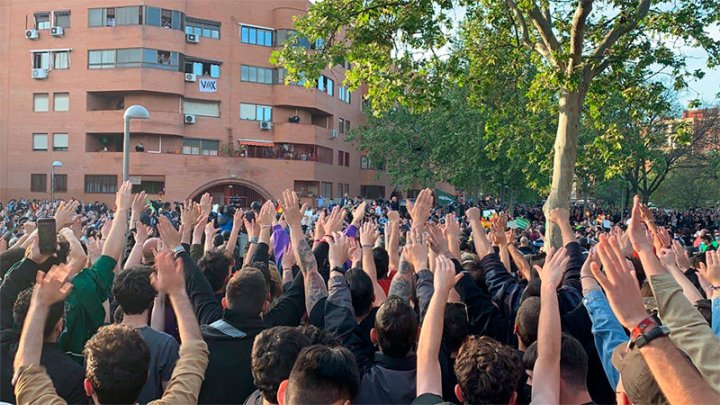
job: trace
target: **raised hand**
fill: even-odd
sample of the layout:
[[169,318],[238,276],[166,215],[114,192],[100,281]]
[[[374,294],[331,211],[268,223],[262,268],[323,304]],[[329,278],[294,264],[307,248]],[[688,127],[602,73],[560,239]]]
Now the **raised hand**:
[[417,229],[411,229],[407,234],[408,240],[404,248],[403,253],[406,260],[413,265],[415,272],[419,272],[422,270],[428,269],[428,252],[423,242],[423,236],[421,231]]
[[643,225],[641,210],[642,205],[638,196],[634,196],[634,203],[630,220],[628,227],[627,233],[634,250],[638,252],[645,251],[652,251],[652,244],[648,237]]
[[258,222],[261,227],[268,227],[272,226],[273,221],[275,217],[275,207],[271,200],[267,200],[262,206],[258,216]]
[[181,259],[174,260],[172,252],[168,251],[155,253],[154,268],[155,272],[151,276],[151,283],[157,291],[172,296],[185,293],[185,278]]
[[700,272],[705,279],[713,286],[720,289],[720,254],[716,251],[706,251],[706,260],[707,264],[700,262]]
[[135,243],[143,244],[146,240],[147,241],[152,233],[152,228],[143,224],[142,222],[138,221],[135,226],[136,230],[135,239]]
[[449,247],[449,243],[445,235],[437,224],[432,223],[427,225],[428,236],[430,247],[436,255],[450,256]]
[[193,232],[193,244],[200,244],[202,236],[204,229],[207,224],[208,217],[205,215],[201,215],[198,220],[194,227]]
[[676,263],[679,269],[684,272],[692,267],[692,266],[686,252],[678,240],[674,240],[671,246],[676,256]]
[[657,245],[662,247],[663,248],[669,248],[671,247],[671,243],[672,241],[666,228],[661,226],[662,227],[657,227],[656,233],[655,236],[657,239]]
[[[27,221],[23,224],[23,232],[26,234],[31,234],[36,228],[36,224],[35,222]],[[57,224],[57,219],[56,222]]]
[[330,234],[342,231],[343,224],[344,218],[344,212],[339,206],[335,206],[328,217],[326,219],[324,226],[326,234]]
[[30,238],[30,246],[26,252],[26,257],[32,261],[37,264],[41,264],[48,260],[51,256],[56,256],[56,253],[52,253],[46,254],[40,252],[39,243],[39,237],[36,231]]
[[463,276],[464,273],[456,274],[453,262],[449,258],[439,255],[436,258],[434,275],[433,280],[434,289],[436,293],[440,293],[447,297],[448,293]]
[[201,197],[200,202],[201,214],[208,217],[212,209],[212,198],[210,194],[208,193],[204,193]]
[[676,254],[674,250],[669,248],[661,248],[657,255],[659,259],[663,266],[667,269],[673,268],[677,266],[676,259]]
[[103,250],[104,245],[104,241],[102,239],[94,237],[90,237],[88,245],[87,243],[88,252],[87,252],[89,260],[94,263],[101,255]]
[[291,246],[289,245],[288,245],[282,257],[282,266],[283,270],[291,270],[293,266],[297,263],[297,261]]
[[445,226],[444,231],[448,239],[459,239],[460,231],[460,225],[454,213],[450,213],[445,216]]
[[79,239],[82,235],[82,220],[80,216],[78,216],[80,215],[76,216],[69,228],[72,232],[75,237]]
[[319,241],[323,239],[323,238],[326,234],[325,229],[325,224],[326,220],[325,211],[323,211],[319,214],[318,218],[315,223],[314,234],[314,239],[315,241]]
[[56,211],[54,216],[58,229],[69,225],[73,222],[73,218],[79,205],[79,201],[74,200],[67,203],[62,203]]
[[301,210],[299,204],[299,199],[297,193],[293,191],[286,189],[283,193],[282,197],[279,201],[284,213],[286,221],[290,227],[296,226],[300,226],[301,219],[304,214],[305,209]]
[[347,260],[348,256],[348,251],[349,245],[348,238],[340,232],[337,232],[332,235],[332,238],[328,238],[329,250],[329,254],[328,256],[331,268],[340,267]]
[[[639,212],[641,221],[647,224],[654,224],[654,212],[649,207],[644,204],[640,203],[639,207],[640,211]],[[639,202],[639,197],[635,196],[638,200]]]
[[361,222],[364,217],[367,205],[367,201],[362,201],[356,208],[352,210],[353,221],[352,222],[355,226],[359,226]]
[[556,251],[554,248],[551,248],[546,257],[544,265],[541,267],[536,264],[534,268],[538,271],[541,280],[543,284],[553,285],[557,288],[561,283],[569,261],[569,257],[567,256],[565,248],[561,248]]
[[113,219],[107,218],[105,222],[103,224],[101,228],[101,236],[102,240],[106,240],[108,237],[112,228]]
[[361,247],[373,247],[377,240],[379,236],[377,232],[378,226],[371,221],[366,221],[360,229],[360,239]]
[[214,223],[211,221],[206,224],[205,225],[204,231],[206,238],[206,242],[208,238],[212,239],[214,236],[219,230],[219,228],[215,228]]
[[548,217],[549,221],[557,225],[567,222],[569,223],[569,213],[567,209],[563,208],[555,208],[550,211]]
[[39,270],[36,275],[36,281],[33,292],[33,300],[41,306],[46,308],[51,306],[56,303],[63,301],[69,294],[72,288],[72,284],[66,281],[71,272],[71,267],[66,264],[61,264],[52,267],[47,274]]
[[180,246],[181,246],[181,235],[179,231],[178,232],[166,216],[160,214],[159,221],[157,227],[161,238],[164,243],[172,250]]
[[236,234],[241,230],[244,223],[244,212],[237,208],[233,216],[233,224],[232,228],[233,230],[232,232]]
[[625,258],[614,236],[607,238],[603,234],[597,247],[597,252],[604,269],[604,274],[597,262],[591,263],[591,270],[595,278],[603,288],[614,312],[618,319],[625,328],[631,330],[647,317],[639,287],[633,266]]
[[399,221],[400,217],[399,212],[397,211],[389,211],[387,214],[388,219],[392,222],[397,221]]
[[131,208],[132,214],[138,216],[144,211],[147,206],[146,201],[146,195],[145,191],[142,191],[134,196]]
[[130,209],[132,205],[133,201],[132,188],[132,183],[128,181],[124,181],[116,193],[116,200],[115,202],[117,211],[126,211]]
[[201,215],[201,210],[200,206],[195,203],[191,200],[187,200],[181,209],[181,223],[187,227],[193,228],[196,224],[198,220]]
[[[254,237],[259,236],[260,230],[260,226],[255,219],[248,220],[247,218],[243,217],[242,221],[244,225],[249,240],[252,240]],[[207,234],[207,227],[206,232]]]
[[615,238],[619,245],[625,257],[630,257],[633,252],[633,248],[630,242],[629,237],[627,232],[624,232],[622,228],[618,226],[612,227],[611,233]]
[[507,245],[508,241],[505,234],[505,230],[507,225],[508,218],[506,214],[502,213],[499,217],[497,221],[492,226],[496,244],[499,246],[503,246]]
[[422,189],[420,192],[414,203],[409,200],[407,202],[407,210],[413,222],[413,226],[423,227],[427,221],[432,208],[432,190],[428,189]]

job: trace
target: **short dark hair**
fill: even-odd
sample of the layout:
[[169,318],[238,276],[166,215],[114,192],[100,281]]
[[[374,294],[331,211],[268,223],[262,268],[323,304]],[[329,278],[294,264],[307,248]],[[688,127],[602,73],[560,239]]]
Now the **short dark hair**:
[[353,400],[359,391],[360,383],[360,374],[354,357],[349,350],[341,346],[330,347],[321,345],[314,345],[302,349],[289,376],[289,382],[286,397],[288,404],[303,404],[332,403],[345,400]]
[[540,310],[540,298],[532,296],[524,300],[520,306],[516,314],[515,325],[517,329],[517,335],[520,340],[527,347],[537,340],[539,316]]
[[367,315],[372,308],[374,299],[374,289],[372,281],[368,275],[360,268],[352,268],[346,272],[345,277],[348,283],[351,294],[352,303],[355,314],[358,318]]
[[9,249],[4,252],[0,253],[0,279],[4,278],[8,270],[14,265],[18,262],[24,259],[25,255],[25,249],[18,247],[13,246],[13,247]]
[[399,297],[395,296],[391,296],[381,305],[376,315],[374,327],[377,334],[378,345],[382,353],[390,357],[400,358],[405,356],[414,347],[417,336],[418,321],[416,313],[409,304]]
[[245,267],[233,275],[230,279],[227,286],[226,293],[227,304],[228,308],[246,316],[258,316],[262,310],[263,305],[267,298],[268,292],[268,287],[262,272],[255,268],[249,267]]
[[310,341],[310,345],[316,345],[318,344],[328,346],[336,346],[341,345],[341,341],[333,334],[325,330],[314,325],[308,324],[309,325],[297,326],[298,330],[306,336]]
[[454,369],[464,402],[470,404],[507,404],[511,399],[523,371],[519,355],[513,349],[485,336],[469,336],[461,347],[457,356]]
[[373,257],[376,269],[377,275],[377,279],[383,279],[387,278],[389,270],[389,254],[383,247],[377,247],[373,249]]
[[86,376],[91,383],[100,403],[105,404],[127,404],[136,402],[147,379],[150,356],[149,348],[139,333],[134,329],[124,325],[115,324],[103,327],[86,342],[84,353],[86,368]]
[[486,274],[485,270],[478,261],[474,260],[465,260],[462,264],[463,270],[467,272],[471,275],[477,286],[481,288],[483,291],[487,292],[488,290],[486,282]]
[[[21,291],[16,300],[13,306],[13,318],[18,331],[22,330],[23,325],[30,307],[33,290],[33,287],[30,287],[25,290]],[[64,302],[59,302],[52,305],[49,310],[44,329],[43,335],[46,339],[48,337],[53,333],[55,325],[64,315]]]
[[466,337],[470,334],[470,324],[469,324],[467,311],[465,305],[458,303],[450,303],[446,305],[444,317],[443,337],[447,343],[449,351],[452,352],[458,351]]
[[[586,386],[588,367],[588,357],[586,352],[581,343],[571,335],[563,332],[561,339],[560,368],[562,380],[572,387],[585,388]],[[524,369],[532,370],[538,357],[537,342],[534,342],[523,355],[522,361]]]
[[115,277],[112,289],[113,296],[122,308],[123,313],[129,315],[136,314],[140,314],[151,307],[154,300],[157,295],[157,291],[153,287],[150,282],[150,276],[153,271],[150,266],[142,265],[136,265],[122,271]]
[[300,352],[303,348],[311,345],[310,339],[297,328],[286,326],[279,326],[262,331],[255,339],[252,347],[251,366],[254,384],[260,391],[264,399],[272,403],[277,403],[277,392],[282,381],[288,379],[293,366]]
[[224,288],[226,282],[228,277],[230,262],[223,252],[216,249],[206,252],[198,262],[198,266],[209,282],[214,292],[219,291]]

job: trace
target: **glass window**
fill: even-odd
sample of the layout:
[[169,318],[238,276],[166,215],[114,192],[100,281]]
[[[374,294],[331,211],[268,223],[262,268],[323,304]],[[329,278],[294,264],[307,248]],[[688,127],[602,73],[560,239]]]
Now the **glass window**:
[[211,156],[216,156],[218,155],[219,145],[219,141],[215,140],[202,140],[201,145],[201,151],[202,155]]
[[183,14],[182,12],[173,10],[172,13],[172,18],[171,27],[172,29],[181,30],[183,29]]
[[103,16],[105,9],[101,8],[88,9],[88,27],[101,27],[105,25]]
[[183,141],[183,154],[196,155],[200,155],[201,145],[201,139],[191,139],[185,138]]
[[250,26],[241,26],[241,42],[256,45],[271,47],[273,46],[273,30],[264,29]]
[[67,192],[67,175],[65,174],[55,174],[54,177],[54,191],[57,192]]
[[53,151],[67,151],[69,144],[68,133],[53,133]]
[[218,22],[203,20],[198,20],[190,18],[185,18],[185,32],[208,38],[219,39],[220,35],[220,23]]
[[267,121],[271,121],[272,119],[272,108],[268,106],[262,106],[258,105],[257,108],[257,120]]
[[70,26],[70,12],[68,11],[55,11],[54,14],[55,22],[54,26],[59,26],[65,28],[69,28]]
[[85,175],[85,193],[116,193],[117,183],[117,175]]
[[162,9],[161,16],[161,27],[164,28],[172,28],[172,10]]
[[137,25],[141,23],[141,12],[142,8],[139,6],[132,6],[128,7],[119,7],[115,9],[115,25]]
[[48,69],[50,64],[50,52],[33,52],[33,68],[41,68]]
[[134,184],[132,188],[132,193],[139,193],[144,191],[148,194],[159,195],[162,191],[164,194],[165,186],[165,182],[163,179],[162,181],[158,180],[154,181],[150,180],[141,180],[141,184]]
[[31,174],[31,192],[47,192],[47,174]]
[[35,93],[33,96],[33,100],[34,104],[33,111],[38,112],[45,112],[49,111],[49,97],[48,93]]
[[351,103],[350,93],[349,89],[343,86],[338,86],[338,91],[339,99],[349,104]]
[[161,9],[153,7],[145,7],[145,24],[159,27],[161,24]]
[[103,65],[107,65],[107,67],[113,67],[110,65],[114,65],[116,61],[116,50],[104,50],[101,55],[102,59],[102,63]]
[[343,118],[339,118],[338,123],[339,133],[342,134],[344,133],[344,120]]
[[69,93],[54,93],[54,111],[69,111]]
[[188,114],[199,116],[212,117],[219,117],[220,113],[220,103],[211,101],[189,100],[183,100],[183,113]]
[[43,30],[50,29],[51,24],[50,23],[50,13],[48,12],[40,12],[34,14],[35,22],[35,28],[39,30]]
[[69,68],[69,51],[55,51],[54,54],[54,69],[58,70],[67,69]]
[[332,183],[328,182],[322,182],[321,185],[321,195],[325,198],[332,198]]
[[369,169],[369,161],[367,157],[365,156],[361,156],[361,169]]
[[115,26],[116,24],[116,17],[115,19],[116,12],[115,8],[107,8],[104,13],[105,15],[105,26],[110,27]]
[[327,85],[327,94],[331,96],[335,95],[334,94],[334,81],[331,79],[327,78],[326,80],[327,82],[326,87]]
[[48,147],[48,137],[47,133],[35,133],[37,134],[33,134],[33,151],[47,151]]
[[241,103],[240,106],[240,119],[249,120],[255,120],[256,118],[256,109],[254,104],[247,104]]
[[216,156],[218,155],[219,147],[219,140],[196,139],[186,138],[183,141],[183,154],[195,155]]
[[338,153],[338,165],[343,165],[344,157],[343,152],[339,150]]

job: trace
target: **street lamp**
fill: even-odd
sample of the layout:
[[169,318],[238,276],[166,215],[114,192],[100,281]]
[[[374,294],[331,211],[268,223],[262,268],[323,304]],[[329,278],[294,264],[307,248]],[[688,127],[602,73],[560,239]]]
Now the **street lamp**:
[[149,119],[150,117],[148,110],[144,107],[139,105],[132,105],[126,109],[123,116],[124,122],[123,160],[123,181],[129,180],[129,162],[130,140],[130,120],[135,119]]
[[58,168],[63,166],[63,163],[60,161],[53,161],[51,168],[51,201],[54,200],[55,182],[55,170],[56,166]]

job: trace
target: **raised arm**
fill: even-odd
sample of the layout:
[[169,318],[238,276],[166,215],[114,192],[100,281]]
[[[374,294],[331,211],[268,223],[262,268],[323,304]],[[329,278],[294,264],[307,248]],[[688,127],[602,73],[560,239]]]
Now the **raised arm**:
[[400,222],[399,212],[395,211],[391,211],[387,213],[389,222],[386,228],[386,233],[387,237],[386,244],[386,248],[389,258],[389,269],[392,270],[399,271],[400,265],[400,248],[399,244],[400,236]]
[[453,263],[446,256],[438,255],[436,260],[434,279],[434,293],[430,301],[429,307],[419,337],[417,356],[417,379],[416,392],[417,396],[428,393],[442,396],[442,379],[440,363],[438,359],[443,332],[445,307],[450,290],[461,278],[463,274],[456,274]]
[[135,223],[136,232],[135,233],[135,243],[124,265],[124,269],[127,269],[133,266],[137,265],[141,263],[143,247],[144,244],[147,240],[151,231],[152,230],[139,221]]
[[433,205],[432,190],[430,189],[422,189],[420,192],[414,204],[409,199],[407,202],[407,209],[412,221],[412,227],[424,231],[425,224],[427,223]]
[[560,397],[560,366],[561,328],[559,307],[556,289],[562,280],[563,274],[567,267],[568,261],[563,247],[556,253],[551,249],[542,268],[536,267],[540,275],[541,281],[541,302],[537,343],[538,356],[533,369],[533,378],[532,399],[533,403],[559,403]]
[[378,308],[387,298],[384,291],[377,281],[377,272],[374,260],[373,249],[375,243],[378,237],[377,230],[377,225],[369,221],[364,223],[360,229],[360,241],[362,252],[362,269],[370,278],[373,284],[375,300],[373,305]]
[[509,242],[506,236],[505,231],[507,224],[508,219],[506,214],[502,214],[498,219],[493,225],[493,232],[495,243],[499,249],[499,255],[502,263],[506,269],[511,270],[511,264],[510,257],[508,249],[508,244]]
[[306,209],[306,205],[300,208],[297,193],[285,189],[281,203],[290,231],[291,244],[295,255],[304,278],[306,310],[309,315],[314,307],[322,298],[328,297],[328,293],[326,284],[319,272],[316,260],[312,250],[304,237],[301,225],[302,214]]
[[128,212],[132,203],[132,185],[129,181],[125,181],[120,187],[116,195],[116,210],[108,236],[103,248],[103,255],[111,258],[118,262],[120,261],[123,250],[125,246],[125,237],[128,228],[127,221]]
[[201,207],[191,200],[187,200],[181,210],[181,221],[182,227],[181,238],[181,242],[187,245],[191,245],[195,226],[197,223],[201,215]]
[[225,256],[231,259],[233,258],[237,246],[238,236],[242,228],[244,215],[242,210],[237,209],[233,217],[233,223],[231,233],[226,245],[225,250]]

